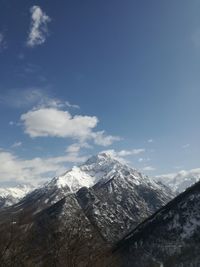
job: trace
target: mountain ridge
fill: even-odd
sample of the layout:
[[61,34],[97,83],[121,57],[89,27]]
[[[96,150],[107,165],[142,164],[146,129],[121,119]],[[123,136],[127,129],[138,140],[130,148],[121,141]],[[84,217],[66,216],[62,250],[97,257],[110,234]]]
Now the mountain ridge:
[[114,253],[120,253],[122,257],[122,266],[131,267],[134,261],[134,266],[142,266],[146,267],[151,265],[155,267],[157,263],[162,264],[167,267],[174,266],[189,266],[188,263],[192,266],[198,266],[200,259],[199,254],[200,250],[198,249],[199,243],[200,218],[199,214],[200,194],[200,182],[198,182],[180,194],[141,223],[132,231],[124,237],[121,241],[117,243],[114,249]]

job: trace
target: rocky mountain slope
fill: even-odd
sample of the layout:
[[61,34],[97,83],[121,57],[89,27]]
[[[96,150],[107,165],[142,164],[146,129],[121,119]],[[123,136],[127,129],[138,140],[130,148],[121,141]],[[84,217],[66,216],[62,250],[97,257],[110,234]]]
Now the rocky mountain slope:
[[88,160],[85,165],[80,168],[87,173],[95,177],[95,184],[91,187],[88,188],[84,187],[77,192],[77,198],[80,205],[91,222],[101,229],[102,236],[112,242],[120,238],[124,232],[135,227],[138,223],[142,221],[157,210],[171,199],[174,196],[168,188],[151,180],[137,171],[117,161],[105,154],[101,154]]
[[137,267],[142,266],[146,267],[153,266],[164,266],[168,267],[175,266],[200,266],[200,208],[200,181],[182,193],[137,227],[118,243],[115,253],[118,253],[122,257],[121,266],[126,267],[133,266]]
[[[47,247],[54,244],[52,251],[56,250],[55,245],[60,247],[62,242],[67,242],[67,238],[61,239],[67,233],[74,233],[76,237],[71,238],[73,241],[81,233],[78,239],[83,242],[82,238],[91,240],[84,243],[95,249],[94,256],[98,250],[94,244],[101,244],[101,251],[109,244],[113,243],[123,236],[128,230],[132,229],[162,206],[166,204],[173,196],[172,192],[166,187],[161,184],[152,181],[147,177],[112,158],[104,152],[91,158],[81,166],[72,168],[63,175],[55,178],[48,183],[33,191],[16,204],[0,211],[0,231],[2,239],[9,240],[10,232],[17,233],[16,242],[18,249],[16,253],[20,251],[28,248],[29,260],[33,262],[34,251],[39,249],[40,256],[43,262],[47,257],[44,253],[43,244],[47,244]],[[0,245],[5,243],[0,240]],[[82,264],[81,266],[90,266]],[[38,262],[36,266],[40,266]]]

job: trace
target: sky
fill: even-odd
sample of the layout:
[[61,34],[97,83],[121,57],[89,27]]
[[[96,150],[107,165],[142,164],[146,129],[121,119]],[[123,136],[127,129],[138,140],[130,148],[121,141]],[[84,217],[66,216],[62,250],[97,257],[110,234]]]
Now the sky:
[[106,150],[110,155],[151,176],[190,170],[200,168],[200,138],[200,125],[199,121],[200,109],[200,0],[170,0],[166,1],[154,0],[103,0],[99,1],[95,0],[25,1],[0,0],[0,174],[0,185],[24,183],[40,183],[63,172],[72,166],[83,162],[90,156]]

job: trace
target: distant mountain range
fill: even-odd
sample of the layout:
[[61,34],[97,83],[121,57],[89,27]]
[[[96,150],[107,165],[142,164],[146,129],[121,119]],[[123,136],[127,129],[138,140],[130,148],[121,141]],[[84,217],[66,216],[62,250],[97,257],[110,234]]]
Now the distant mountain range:
[[0,188],[0,208],[7,207],[17,203],[18,202],[26,195],[35,188],[33,186],[28,184],[23,184],[25,185],[20,185],[13,187]]
[[200,180],[200,168],[196,168],[198,169],[193,169],[189,171],[187,171],[183,170],[177,173],[158,176],[154,179],[157,181],[161,181],[164,184],[169,187],[175,192],[178,194],[186,190],[186,189],[194,184]]

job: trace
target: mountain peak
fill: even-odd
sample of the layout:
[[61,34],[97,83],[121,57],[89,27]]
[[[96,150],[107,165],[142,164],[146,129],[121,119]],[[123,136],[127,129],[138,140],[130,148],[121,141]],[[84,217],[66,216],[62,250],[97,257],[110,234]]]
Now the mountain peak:
[[[70,191],[75,192],[81,188],[82,187],[91,187],[101,180],[103,178],[108,175],[111,171],[113,172],[120,167],[120,163],[116,160],[111,157],[108,153],[103,152],[89,158],[86,162],[79,166],[75,166],[70,170],[66,172],[62,175],[58,177],[56,177],[53,181],[53,183],[56,183],[59,188],[63,188],[67,186],[69,187]],[[51,181],[50,184],[52,184]]]

